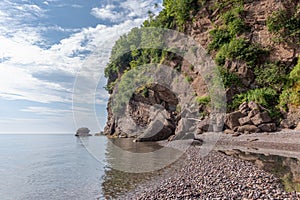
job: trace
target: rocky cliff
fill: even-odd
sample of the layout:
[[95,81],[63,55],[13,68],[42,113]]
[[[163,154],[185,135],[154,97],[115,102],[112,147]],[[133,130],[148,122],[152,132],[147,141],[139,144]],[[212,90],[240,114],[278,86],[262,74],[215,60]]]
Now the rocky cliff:
[[[263,111],[271,118],[267,123],[272,124],[270,129],[275,130],[274,126],[288,128],[294,128],[300,121],[300,63],[298,59],[300,52],[300,0],[263,0],[259,1],[249,0],[219,0],[215,1],[209,0],[180,0],[172,1],[164,0],[165,7],[158,16],[149,15],[149,20],[145,21],[142,27],[156,27],[177,30],[191,37],[205,48],[214,60],[221,75],[226,92],[227,112],[232,112],[239,109],[242,104],[253,102],[263,107]],[[108,114],[108,120],[104,131],[106,135],[120,137],[130,137],[149,138],[147,140],[158,140],[168,138],[172,135],[196,130],[192,121],[180,120],[187,110],[181,109],[183,105],[171,88],[154,83],[135,89],[124,112],[127,112],[133,122],[146,130],[159,126],[160,128],[155,136],[150,136],[146,133],[132,134],[121,126],[118,117],[114,114],[112,106],[113,94],[110,99],[107,108]],[[150,63],[158,63],[168,66],[184,76],[192,91],[188,91],[196,98],[197,107],[191,118],[201,121],[208,131],[207,124],[212,122],[208,117],[212,111],[210,104],[210,93],[203,77],[196,68],[182,57],[175,53],[157,49],[135,49],[134,45],[139,38],[135,34],[138,27],[118,40],[113,48],[111,58],[105,72],[108,79],[107,90],[112,94],[118,90],[114,87],[124,74],[140,65]],[[158,111],[150,109],[157,105],[163,117],[158,123],[153,115]],[[121,55],[117,54],[126,46],[130,46],[130,52]],[[255,132],[264,131],[260,129],[255,129]]]

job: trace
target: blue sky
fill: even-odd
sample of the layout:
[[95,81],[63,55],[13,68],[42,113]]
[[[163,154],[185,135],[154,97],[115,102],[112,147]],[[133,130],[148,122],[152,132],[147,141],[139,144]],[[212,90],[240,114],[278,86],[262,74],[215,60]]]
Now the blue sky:
[[138,26],[146,19],[148,9],[157,14],[160,8],[153,8],[156,3],[161,4],[161,0],[105,0],[101,1],[97,0],[1,0],[0,5],[0,126],[0,133],[73,133],[78,127],[87,126],[95,133],[103,128],[106,118],[106,103],[109,96],[103,88],[106,82],[103,76],[103,71],[109,58],[110,51],[116,39],[121,35],[128,32],[132,28]]

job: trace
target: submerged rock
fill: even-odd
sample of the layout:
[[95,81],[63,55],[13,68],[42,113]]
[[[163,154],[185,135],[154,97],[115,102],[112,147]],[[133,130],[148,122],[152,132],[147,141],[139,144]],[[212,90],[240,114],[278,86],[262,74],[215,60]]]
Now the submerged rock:
[[76,132],[75,136],[83,137],[88,136],[92,136],[90,133],[89,135],[90,131],[88,128],[84,127],[81,128],[79,128]]

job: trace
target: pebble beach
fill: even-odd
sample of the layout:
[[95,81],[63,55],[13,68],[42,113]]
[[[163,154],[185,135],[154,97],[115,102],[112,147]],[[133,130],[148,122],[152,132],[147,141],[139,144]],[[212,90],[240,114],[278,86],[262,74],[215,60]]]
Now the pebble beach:
[[296,199],[300,199],[300,193],[294,192],[286,192],[279,179],[270,173],[264,171],[255,166],[252,162],[246,161],[215,151],[210,152],[207,156],[204,157],[200,155],[199,147],[195,146],[191,146],[186,152],[186,156],[182,161],[182,166],[180,169],[170,170],[158,177],[142,185],[124,196],[120,197],[120,199],[175,199]]

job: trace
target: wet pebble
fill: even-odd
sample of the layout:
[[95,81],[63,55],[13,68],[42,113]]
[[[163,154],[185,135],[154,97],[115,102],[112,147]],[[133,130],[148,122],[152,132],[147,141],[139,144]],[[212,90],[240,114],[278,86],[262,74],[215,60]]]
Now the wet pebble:
[[199,153],[199,149],[191,146],[187,151],[188,156],[183,162],[185,163],[181,169],[177,171],[170,171],[166,176],[151,181],[135,191],[130,192],[125,196],[120,197],[120,199],[185,199],[268,199],[300,199],[300,194],[293,192],[289,193],[284,191],[283,187],[278,178],[267,172],[260,170],[252,163],[245,161],[216,152],[212,152],[208,155],[204,157]]

